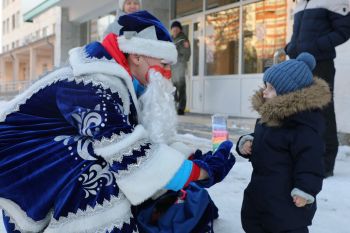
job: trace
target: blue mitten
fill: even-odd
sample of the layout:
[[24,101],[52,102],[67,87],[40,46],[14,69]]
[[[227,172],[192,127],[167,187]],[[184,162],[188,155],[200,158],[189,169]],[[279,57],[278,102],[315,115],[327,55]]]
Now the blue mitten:
[[[229,172],[235,163],[235,159],[234,155],[230,152],[233,145],[231,141],[226,141],[221,144],[213,154],[210,150],[207,154],[200,155],[198,151],[196,151],[193,162],[203,169],[206,170],[210,178],[204,181],[199,181],[201,185],[205,187],[209,187],[223,180]],[[197,155],[196,157],[196,153],[198,153]]]

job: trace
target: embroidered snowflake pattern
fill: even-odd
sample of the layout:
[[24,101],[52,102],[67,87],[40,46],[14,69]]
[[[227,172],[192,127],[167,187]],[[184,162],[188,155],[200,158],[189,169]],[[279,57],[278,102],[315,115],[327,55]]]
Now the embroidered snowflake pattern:
[[77,123],[80,134],[83,135],[92,137],[95,133],[99,131],[98,125],[99,127],[102,123],[102,117],[99,112],[101,110],[101,106],[98,104],[95,108],[94,110],[87,109],[86,111],[81,111],[80,108],[78,113],[73,113],[72,116],[75,120]]
[[[79,178],[78,180],[82,183],[83,188],[85,192],[85,198],[89,198],[91,194],[92,195],[97,195],[97,193],[103,185],[104,186],[108,186],[114,184],[113,180],[114,178],[113,174],[109,171],[109,167],[106,162],[103,162],[102,165],[96,164],[92,165],[87,173],[82,174]],[[103,184],[104,182],[105,180],[105,184]]]
[[[74,155],[76,154],[81,158],[84,160],[88,160],[90,161],[97,160],[97,158],[89,151],[92,151],[92,140],[83,136],[70,136],[60,135],[62,136],[58,136],[54,139],[56,142],[63,141],[63,144],[68,147],[69,152],[70,150],[70,155]],[[77,142],[77,146],[76,147],[73,151],[73,147],[68,145],[74,143],[72,142]]]
[[[99,112],[101,108],[99,104],[93,109],[95,110],[87,109],[85,112],[79,109],[78,113],[73,113],[72,116],[77,124],[78,129],[80,134],[79,136],[67,136],[63,135],[55,137],[55,141],[60,142],[58,141],[63,141],[63,144],[68,147],[71,155],[78,154],[78,156],[84,160],[97,160],[95,156],[92,152],[93,151],[92,146],[92,141],[90,138],[100,131],[100,128],[97,126],[104,127],[106,123],[103,123],[103,118]],[[77,142],[76,149],[68,145],[74,144],[74,142]]]

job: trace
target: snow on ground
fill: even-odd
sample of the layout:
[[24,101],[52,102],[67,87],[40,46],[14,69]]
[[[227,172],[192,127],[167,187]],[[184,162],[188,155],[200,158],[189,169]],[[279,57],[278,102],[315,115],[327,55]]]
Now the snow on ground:
[[[313,224],[309,229],[311,233],[349,233],[348,222],[350,218],[350,146],[340,146],[337,158],[334,177],[329,178],[324,181],[323,189],[318,196],[318,209],[314,218]],[[252,169],[250,162],[238,156],[235,165],[223,182],[216,185],[209,189],[212,198],[219,209],[219,219],[215,221],[214,230],[219,233],[243,233],[240,220],[240,210],[243,197],[243,192],[249,181]],[[210,149],[210,140],[199,138],[189,135],[179,135],[177,138],[185,143],[190,144],[195,148],[199,148],[204,151]]]
[[[336,163],[335,176],[325,180],[323,189],[318,196],[318,209],[315,216],[313,224],[310,228],[310,233],[349,233],[348,222],[350,218],[350,200],[349,196],[350,192],[350,147],[346,146],[340,146]],[[218,233],[244,233],[240,221],[240,210],[243,196],[243,192],[250,179],[251,170],[251,166],[249,162],[241,157],[237,157],[237,161],[235,165],[224,181],[209,189],[212,198],[218,207],[220,216],[215,222],[214,230]],[[177,135],[177,140],[181,141],[189,145],[195,149],[197,148],[206,151],[211,149],[211,141],[206,139],[196,137],[192,135]],[[0,233],[6,233],[2,226],[0,226]]]

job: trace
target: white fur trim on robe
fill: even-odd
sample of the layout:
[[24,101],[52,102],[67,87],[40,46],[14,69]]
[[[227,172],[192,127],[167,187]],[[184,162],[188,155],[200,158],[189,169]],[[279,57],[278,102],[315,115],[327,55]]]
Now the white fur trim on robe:
[[[187,156],[175,149],[164,144],[153,144],[140,164],[139,164],[137,169],[133,169],[129,172],[120,176],[116,174],[117,183],[119,187],[132,204],[136,205],[141,203],[152,196],[158,191],[166,186],[166,184],[170,181],[181,166]],[[141,124],[135,127],[133,132],[121,140],[113,140],[108,141],[108,139],[94,144],[94,152],[107,160],[112,165],[113,161],[121,161],[123,156],[121,152],[128,148],[133,148],[137,143],[137,142],[148,138],[147,132]]]
[[143,139],[147,139],[148,137],[147,131],[146,131],[142,125],[137,125],[134,129],[134,131],[121,140],[110,140],[110,143],[108,143],[109,140],[102,139],[101,143],[94,143],[94,150],[95,154],[99,155],[106,159],[108,161],[112,159],[112,160],[116,160],[118,158],[114,158],[115,155],[124,149],[132,147],[134,144]]
[[14,224],[15,224],[15,229],[18,230],[22,232],[41,232],[49,222],[50,220],[51,214],[48,214],[45,219],[39,221],[35,221],[26,214],[17,204],[10,200],[2,198],[0,198],[0,208],[4,209],[6,216],[10,216],[10,222]]
[[154,195],[158,191],[165,187],[167,183],[171,180],[183,163],[185,159],[184,155],[178,151],[164,144],[156,145],[155,149],[150,151],[153,152],[147,156],[150,156],[144,163],[140,165],[139,169],[134,170],[133,172],[127,175],[124,175],[119,178],[117,176],[117,183],[119,187],[133,205],[137,205],[141,203]]
[[69,213],[67,217],[62,217],[58,220],[53,219],[49,226],[45,229],[44,233],[78,233],[107,232],[111,232],[115,228],[122,229],[124,224],[130,224],[130,220],[132,217],[130,202],[123,196],[119,197],[112,197],[110,201],[105,200],[102,205],[97,204],[94,208],[89,206],[84,210],[78,210],[77,213]]

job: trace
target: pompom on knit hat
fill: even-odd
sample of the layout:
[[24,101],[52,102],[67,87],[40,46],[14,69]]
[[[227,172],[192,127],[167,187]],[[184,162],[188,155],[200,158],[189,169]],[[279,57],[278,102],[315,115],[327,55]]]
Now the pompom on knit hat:
[[299,55],[296,59],[291,59],[275,65],[266,70],[264,74],[263,81],[271,84],[275,88],[277,95],[281,95],[289,93],[309,86],[313,83],[313,75],[312,71],[316,65],[316,61],[313,55],[305,52]]

